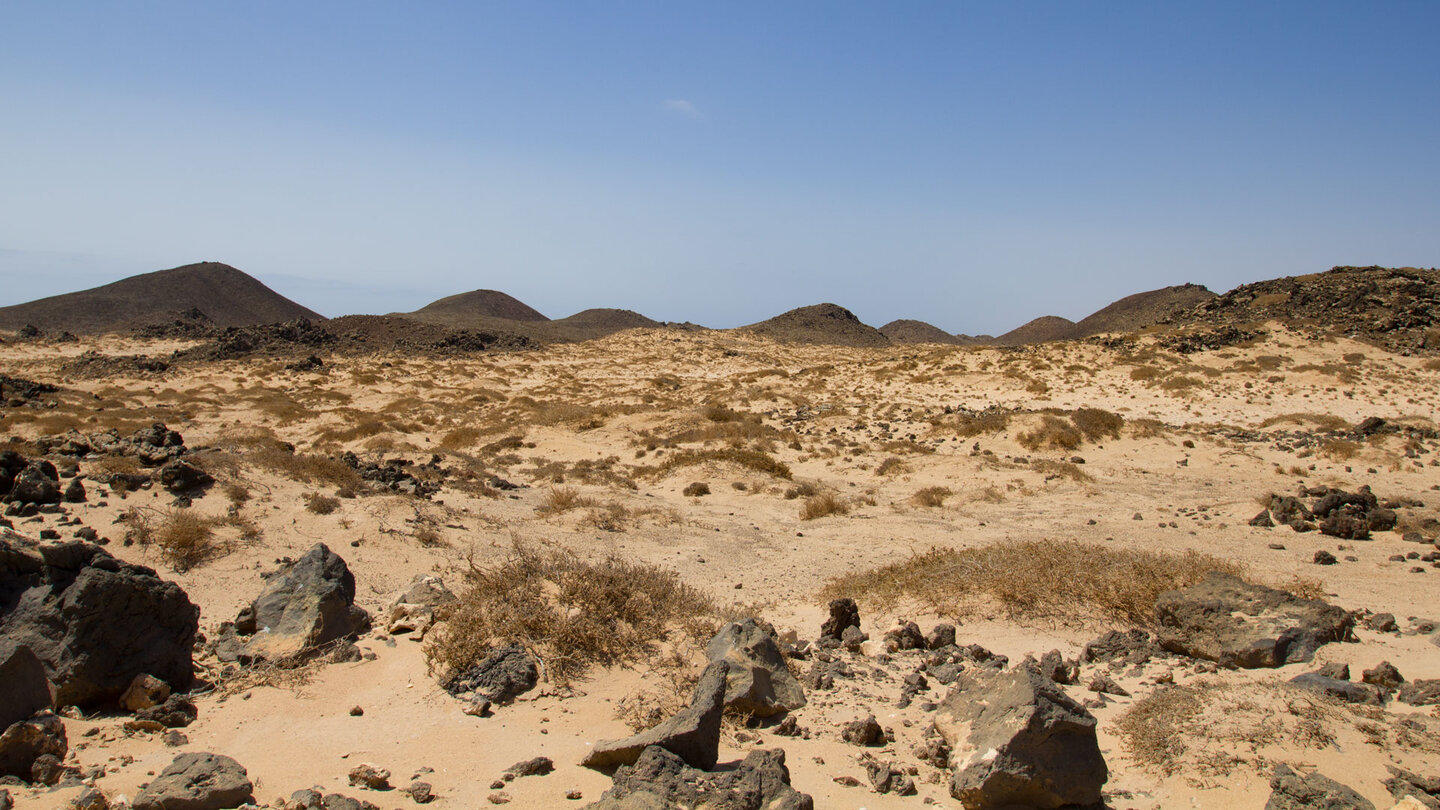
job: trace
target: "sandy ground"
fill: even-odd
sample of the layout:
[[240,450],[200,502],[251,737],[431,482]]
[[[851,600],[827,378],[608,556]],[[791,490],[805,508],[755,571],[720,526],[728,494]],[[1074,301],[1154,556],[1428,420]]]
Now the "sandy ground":
[[[63,371],[82,352],[163,356],[181,344],[114,339],[66,344],[12,343],[0,346],[0,372],[63,385],[58,408],[6,408],[0,435],[19,439],[164,422],[193,449],[239,447],[238,438],[272,435],[310,453],[442,458],[525,486],[494,498],[475,487],[447,486],[431,499],[365,492],[323,515],[306,510],[304,496],[336,487],[294,480],[236,453],[218,477],[249,491],[236,503],[218,486],[192,508],[217,517],[233,505],[259,536],[220,530],[229,552],[188,571],[174,571],[152,548],[122,545],[118,516],[134,508],[163,514],[171,499],[157,489],[118,496],[98,486],[73,515],[111,539],[110,551],[178,581],[200,607],[207,633],[255,597],[276,561],[323,541],[346,558],[359,583],[357,602],[377,614],[418,573],[437,573],[459,589],[466,561],[494,562],[515,542],[554,543],[589,558],[613,554],[670,568],[735,614],[755,614],[811,640],[819,634],[826,581],[935,548],[968,548],[1032,538],[1073,539],[1133,549],[1204,552],[1243,564],[1252,579],[1273,584],[1311,579],[1342,608],[1394,613],[1403,629],[1439,616],[1440,570],[1391,555],[1433,551],[1388,531],[1365,543],[1246,525],[1270,492],[1293,494],[1298,486],[1370,487],[1383,499],[1412,498],[1401,520],[1413,529],[1440,515],[1435,443],[1391,435],[1322,448],[1298,440],[1338,420],[1350,426],[1371,415],[1429,428],[1438,420],[1440,370],[1345,339],[1314,340],[1273,326],[1267,338],[1251,344],[1180,356],[1142,342],[1124,349],[1072,342],[1018,350],[918,346],[868,350],[784,345],[734,334],[649,330],[531,352],[450,358],[336,357],[319,372],[289,371],[277,360],[236,361],[93,379]],[[428,672],[421,644],[377,631],[360,641],[375,660],[312,666],[274,683],[207,691],[182,749],[228,753],[248,768],[262,804],[315,784],[391,808],[415,807],[407,795],[349,788],[344,776],[359,761],[387,767],[400,787],[417,774],[435,786],[435,808],[481,807],[506,765],[541,754],[555,759],[554,774],[519,779],[503,788],[517,807],[575,806],[599,798],[610,779],[576,764],[593,741],[630,733],[615,711],[622,698],[662,684],[645,664],[594,671],[570,691],[545,686],[489,718],[468,717]],[[1335,715],[1323,746],[1286,736],[1253,746],[1223,734],[1286,712],[1285,700],[1261,689],[1332,661],[1349,663],[1354,674],[1388,659],[1409,679],[1440,677],[1440,653],[1430,636],[1360,632],[1360,643],[1326,646],[1314,662],[1258,672],[1218,672],[1173,660],[1116,677],[1132,694],[1097,709],[1112,808],[1260,808],[1275,761],[1321,770],[1386,808],[1392,803],[1380,783],[1391,763],[1434,775],[1436,751],[1366,738],[1364,718]],[[907,660],[854,659],[864,673],[796,713],[810,740],[730,728],[720,759],[738,761],[751,746],[784,747],[795,786],[825,808],[954,807],[937,769],[918,764],[919,797],[871,793],[858,749],[839,740],[839,725],[872,712],[897,738],[875,757],[907,764],[929,720],[918,702],[944,696],[938,683],[908,709],[894,708]],[[1173,774],[1143,766],[1115,730],[1118,717],[1154,691],[1157,672],[1169,668],[1178,683],[1242,688],[1249,695]],[[120,716],[67,720],[79,765],[105,765],[102,790],[130,796],[177,753],[152,736],[125,734]],[[1084,614],[1063,622],[1008,615],[997,609],[964,616],[959,639],[1018,659],[1056,648],[1070,656],[1113,624]],[[1026,449],[1019,440],[1043,415],[1022,412],[1001,429],[967,436],[948,409],[1103,409],[1125,417],[1123,433],[1069,448]],[[716,460],[657,473],[667,456],[734,445],[765,450],[793,471],[791,481]],[[785,491],[800,482],[845,498],[850,513],[805,521]],[[929,626],[951,618],[908,606],[879,611],[861,601],[864,628],[875,640],[900,617]],[[19,808],[60,808],[77,790],[12,790]],[[598,505],[554,514],[544,508],[557,488],[572,488]],[[751,435],[724,434],[713,405],[755,416]],[[942,507],[917,506],[911,495],[934,485],[953,491]],[[1369,723],[1392,728],[1400,716],[1433,714],[1397,703]],[[1033,463],[1075,459],[1084,481]],[[1343,557],[1339,566],[1311,564],[1318,548]],[[55,521],[46,517],[15,526],[31,536]],[[695,480],[710,484],[708,497],[681,494]],[[513,435],[520,446],[485,448]],[[1230,761],[1199,755],[1218,746]]]

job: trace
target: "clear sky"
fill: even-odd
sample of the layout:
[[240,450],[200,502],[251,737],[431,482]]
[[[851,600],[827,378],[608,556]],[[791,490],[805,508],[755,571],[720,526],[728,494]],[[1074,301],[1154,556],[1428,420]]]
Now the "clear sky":
[[962,333],[1002,332],[1043,313],[1078,318],[1129,293],[1191,281],[1221,292],[1240,283],[1352,264],[1440,266],[1440,3],[1432,2],[670,2],[270,2],[0,0],[0,304],[12,304],[199,260],[227,261],[324,315],[412,310],[440,296],[484,287],[506,291],[554,318],[588,307],[632,308],[653,318],[729,328],[823,300],[845,305],[873,326],[907,316]]

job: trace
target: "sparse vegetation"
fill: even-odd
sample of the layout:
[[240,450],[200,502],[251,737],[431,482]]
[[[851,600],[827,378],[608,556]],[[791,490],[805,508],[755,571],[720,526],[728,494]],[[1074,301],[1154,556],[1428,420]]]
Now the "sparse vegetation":
[[126,527],[126,541],[144,547],[153,546],[167,563],[177,571],[184,572],[222,554],[225,550],[215,537],[216,520],[202,516],[188,509],[175,509],[160,511],[143,508],[132,508],[120,517]]
[[459,603],[445,613],[446,627],[426,643],[425,651],[431,670],[446,679],[474,664],[495,646],[513,641],[525,645],[543,664],[546,679],[562,684],[584,674],[591,666],[633,663],[650,655],[672,634],[702,640],[714,631],[715,606],[702,592],[682,582],[675,573],[655,566],[611,556],[591,563],[567,551],[532,546],[516,541],[505,559],[490,566],[471,561]]
[[850,510],[850,504],[844,499],[832,492],[823,492],[807,498],[802,504],[799,514],[801,520],[812,520],[822,517],[848,514]]
[[954,493],[950,488],[943,486],[932,486],[920,489],[910,497],[912,502],[919,506],[925,507],[938,508],[943,506],[946,499]]
[[789,480],[792,476],[789,466],[763,451],[729,447],[712,450],[681,451],[668,456],[656,470],[657,474],[664,474],[683,467],[694,466],[714,462],[735,464],[747,469]]
[[330,515],[340,507],[340,499],[328,496],[318,493],[307,493],[304,497],[306,510],[317,515]]
[[934,549],[901,562],[833,579],[824,589],[825,598],[847,596],[867,600],[883,608],[912,603],[942,615],[960,616],[997,607],[1007,615],[1022,622],[1051,621],[1073,623],[1089,620],[1120,621],[1145,627],[1153,623],[1155,598],[1163,591],[1195,584],[1211,570],[1240,575],[1241,567],[1231,561],[1193,552],[1173,554],[1122,549],[1080,541],[1029,540],[965,549]]
[[1073,450],[1081,445],[1082,433],[1072,423],[1047,414],[1042,417],[1041,424],[1032,430],[1018,435],[1016,440],[1024,447],[1034,452],[1043,449],[1064,450]]

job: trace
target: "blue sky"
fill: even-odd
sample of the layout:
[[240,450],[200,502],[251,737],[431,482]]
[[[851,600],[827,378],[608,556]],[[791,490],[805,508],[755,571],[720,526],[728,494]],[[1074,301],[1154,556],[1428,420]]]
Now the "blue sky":
[[1240,283],[1352,264],[1440,266],[1440,3],[1328,3],[368,2],[0,2],[0,304],[16,303],[198,260],[227,261],[324,315],[412,310],[440,296],[478,288],[502,289],[554,318],[588,307],[628,307],[655,318],[729,328],[820,301],[839,302],[873,325],[908,316],[962,333],[1002,332],[1042,313],[1077,318],[1129,293],[1191,281],[1221,292]]

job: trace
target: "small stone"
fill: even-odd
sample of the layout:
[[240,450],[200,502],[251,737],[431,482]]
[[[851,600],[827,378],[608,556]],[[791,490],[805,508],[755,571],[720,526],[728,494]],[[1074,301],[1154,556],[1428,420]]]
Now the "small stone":
[[567,800],[579,800],[583,798],[583,793],[579,790],[573,789],[566,792],[564,795]]
[[390,786],[389,782],[390,772],[386,769],[367,763],[363,763],[353,768],[349,773],[349,784],[356,785],[373,790],[388,790]]
[[349,715],[355,717],[363,716],[364,712],[363,707],[357,705],[352,707],[349,711]]
[[491,804],[499,805],[508,803],[512,801],[512,797],[507,793],[503,791],[488,794],[487,799]]
[[862,719],[850,722],[842,729],[841,736],[842,740],[851,744],[872,747],[884,745],[886,741],[886,735],[876,719],[872,714]]
[[1330,552],[1323,550],[1318,550],[1314,553],[1313,560],[1314,564],[1321,565],[1333,565],[1338,562],[1337,558]]
[[434,799],[432,786],[428,783],[423,781],[414,781],[403,791],[408,794],[415,803],[424,804],[428,803]]

